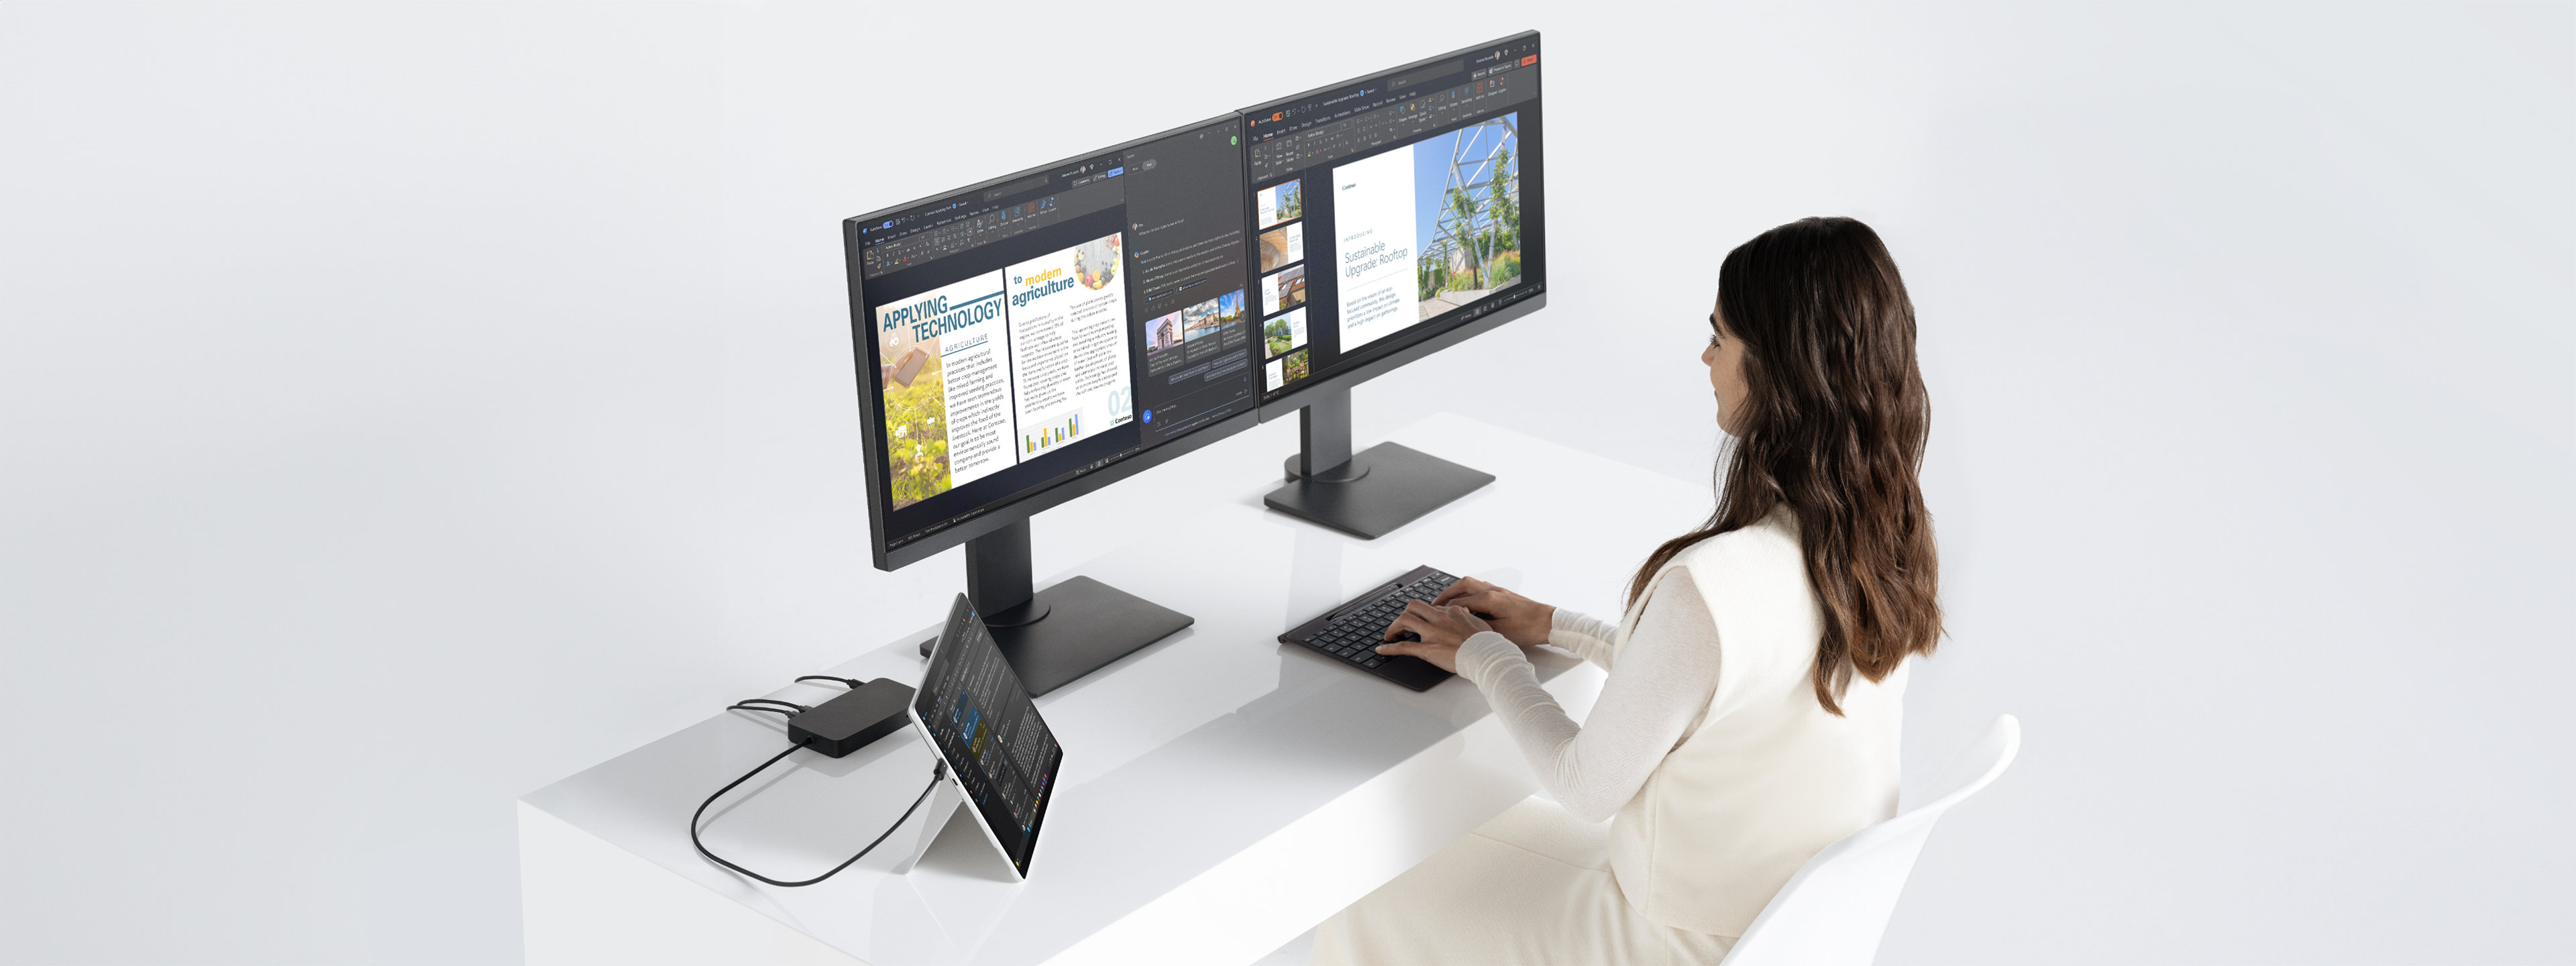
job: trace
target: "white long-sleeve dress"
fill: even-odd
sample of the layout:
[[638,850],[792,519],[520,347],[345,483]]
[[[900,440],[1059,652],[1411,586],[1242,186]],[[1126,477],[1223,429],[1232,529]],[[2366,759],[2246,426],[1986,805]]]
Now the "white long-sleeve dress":
[[1543,689],[1521,650],[1496,632],[1476,634],[1460,647],[1457,670],[1482,690],[1555,802],[1525,801],[1328,920],[1317,932],[1316,963],[1716,963],[1794,870],[1825,846],[1895,812],[1904,667],[1879,683],[1855,675],[1834,717],[1815,700],[1811,677],[1822,617],[1806,579],[1794,517],[1784,510],[1751,527],[1703,540],[1667,563],[1617,626],[1559,609],[1548,641],[1610,671],[1588,720],[1577,726]]

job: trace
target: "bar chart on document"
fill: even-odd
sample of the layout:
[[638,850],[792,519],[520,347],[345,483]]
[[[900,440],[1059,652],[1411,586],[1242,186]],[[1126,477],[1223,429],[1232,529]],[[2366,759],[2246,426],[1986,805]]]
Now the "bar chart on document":
[[1031,428],[1024,428],[1024,455],[1033,454],[1046,451],[1056,446],[1072,441],[1080,436],[1082,428],[1081,413],[1072,413]]

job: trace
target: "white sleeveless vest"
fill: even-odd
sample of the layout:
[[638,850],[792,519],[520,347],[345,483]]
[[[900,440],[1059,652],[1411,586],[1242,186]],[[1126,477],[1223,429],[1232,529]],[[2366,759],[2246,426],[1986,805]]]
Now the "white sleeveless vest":
[[[1817,703],[1811,677],[1821,632],[1822,614],[1806,576],[1795,518],[1785,507],[1752,527],[1707,539],[1679,553],[1655,578],[1644,601],[1674,568],[1688,568],[1714,619],[1720,655],[1719,683],[1709,707],[1613,820],[1610,847],[1611,868],[1626,898],[1646,917],[1669,927],[1739,937],[1798,868],[1832,842],[1896,814],[1900,768],[1901,706],[1909,663],[1875,684],[1854,673],[1836,718]],[[1620,625],[1618,646],[1624,646],[1644,608],[1632,605]]]

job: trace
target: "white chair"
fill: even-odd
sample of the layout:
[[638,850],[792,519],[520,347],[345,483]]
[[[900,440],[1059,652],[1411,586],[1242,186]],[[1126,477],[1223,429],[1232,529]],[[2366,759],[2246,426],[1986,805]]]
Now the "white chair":
[[1873,962],[1884,930],[1923,844],[1941,814],[1994,781],[2016,757],[2020,741],[2019,724],[2012,715],[1999,715],[1935,786],[1934,800],[1834,842],[1802,866],[1765,907],[1724,960],[1725,966],[1796,964],[1806,966],[1867,966]]

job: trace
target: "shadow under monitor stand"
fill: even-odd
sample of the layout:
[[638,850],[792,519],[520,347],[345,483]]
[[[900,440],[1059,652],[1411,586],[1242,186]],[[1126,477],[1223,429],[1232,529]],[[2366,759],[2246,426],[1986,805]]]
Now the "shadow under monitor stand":
[[1387,441],[1356,454],[1352,452],[1352,411],[1348,388],[1339,388],[1316,397],[1300,410],[1301,451],[1288,459],[1284,468],[1288,484],[1265,496],[1265,504],[1272,509],[1367,539],[1377,539],[1494,481],[1494,476]]
[[[965,543],[968,596],[999,648],[1031,697],[1049,692],[1193,624],[1195,619],[1084,576],[1073,576],[1041,591],[1033,591],[1029,521],[1025,518]],[[935,637],[919,647],[927,658]]]

